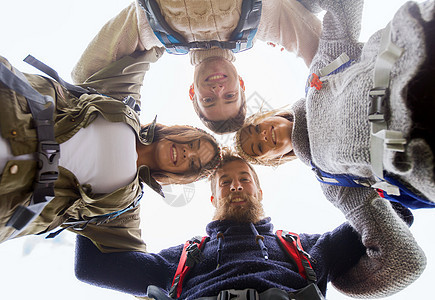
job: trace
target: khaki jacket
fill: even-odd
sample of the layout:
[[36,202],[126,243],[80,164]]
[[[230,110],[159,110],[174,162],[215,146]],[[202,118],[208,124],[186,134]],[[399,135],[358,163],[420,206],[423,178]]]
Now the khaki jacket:
[[[87,126],[99,115],[112,122],[122,122],[128,124],[136,133],[138,141],[147,144],[152,143],[152,137],[141,137],[139,119],[137,114],[120,100],[129,95],[139,101],[142,82],[150,64],[162,56],[162,50],[157,48],[125,57],[109,65],[88,78],[81,86],[90,87],[105,95],[95,94],[83,94],[78,98],[69,93],[65,88],[55,81],[38,75],[25,75],[30,84],[41,94],[50,96],[56,101],[55,120],[55,138],[58,143],[64,143],[82,128]],[[44,209],[39,217],[17,236],[45,233],[60,226],[66,228],[65,222],[72,221],[88,220],[94,217],[118,211],[132,204],[142,193],[142,181],[158,191],[160,186],[150,175],[148,167],[143,166],[138,169],[136,178],[128,185],[109,194],[93,194],[86,185],[80,185],[74,175],[65,168],[59,167],[59,177],[55,184],[55,197]],[[37,138],[27,100],[22,96],[0,85],[0,125],[2,137],[9,141],[14,155],[34,153],[37,148]],[[11,160],[6,165],[0,177],[0,242],[6,240],[12,232],[11,228],[4,226],[18,206],[28,204],[32,195],[36,161],[32,160]],[[140,236],[139,221],[139,206],[108,222],[100,225],[90,223],[82,230],[69,229],[79,234],[89,237],[103,253],[129,250],[145,251],[145,245]],[[17,72],[6,59],[0,57],[0,62],[13,71]]]

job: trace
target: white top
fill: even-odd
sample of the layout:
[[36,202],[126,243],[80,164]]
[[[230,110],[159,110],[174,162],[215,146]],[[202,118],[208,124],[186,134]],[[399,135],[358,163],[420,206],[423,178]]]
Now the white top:
[[[87,127],[80,129],[72,138],[60,145],[60,158],[59,165],[71,171],[77,178],[80,184],[91,184],[93,193],[110,193],[132,182],[136,175],[137,167],[136,137],[134,132],[127,124],[110,122],[100,116]],[[0,168],[2,171],[8,160],[34,159],[34,155],[30,154],[13,157],[9,144],[6,139],[0,138]]]

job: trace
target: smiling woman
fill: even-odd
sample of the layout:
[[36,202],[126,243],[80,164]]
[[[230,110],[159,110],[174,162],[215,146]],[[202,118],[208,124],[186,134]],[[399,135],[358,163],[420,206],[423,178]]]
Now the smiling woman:
[[279,165],[292,160],[296,158],[293,149],[291,137],[293,129],[293,115],[288,109],[275,109],[267,112],[259,112],[249,117],[242,128],[236,132],[235,138],[235,142],[239,155],[251,163],[265,165],[274,166]]
[[[150,145],[137,144],[138,157],[138,165],[146,165],[150,167],[152,176],[162,183],[167,184],[184,184],[193,182],[203,177],[207,177],[218,163],[220,150],[214,137],[200,129],[189,126],[182,125],[166,126],[157,124],[154,130],[154,142]],[[144,131],[148,130],[147,125],[141,129]]]
[[[141,82],[150,62],[161,56],[161,51],[153,49],[139,55],[112,63],[101,70],[81,87],[69,85],[62,80],[53,80],[34,74],[23,74],[15,68],[4,58],[0,56],[0,126],[2,130],[0,137],[0,166],[2,170],[0,186],[0,242],[25,235],[40,234],[62,227],[54,236],[64,229],[87,236],[104,252],[113,252],[125,250],[145,251],[145,244],[141,238],[139,226],[139,201],[142,197],[144,185],[164,196],[160,184],[187,184],[207,176],[219,162],[220,152],[216,141],[210,134],[190,126],[163,126],[154,122],[142,127],[136,112]],[[142,65],[146,68],[137,68],[135,72],[124,72],[133,65]],[[109,89],[103,90],[107,80]]]

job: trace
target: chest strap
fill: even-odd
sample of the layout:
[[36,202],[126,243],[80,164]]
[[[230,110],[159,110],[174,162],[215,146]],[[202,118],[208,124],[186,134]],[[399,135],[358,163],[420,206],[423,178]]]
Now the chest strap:
[[33,88],[27,81],[23,74],[16,75],[2,64],[0,64],[0,82],[10,89],[25,97],[32,115],[36,129],[38,141],[37,158],[38,164],[34,184],[34,190],[28,206],[19,206],[5,225],[16,229],[9,238],[10,239],[16,236],[21,232],[38,216],[49,202],[55,197],[54,188],[54,183],[58,178],[58,165],[60,154],[60,149],[59,144],[55,141],[54,126],[54,115],[55,103],[53,99],[49,96],[42,95]]

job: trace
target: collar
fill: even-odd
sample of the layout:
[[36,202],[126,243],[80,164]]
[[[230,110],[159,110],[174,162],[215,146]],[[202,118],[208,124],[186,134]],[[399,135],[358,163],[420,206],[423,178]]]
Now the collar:
[[163,197],[165,197],[164,193],[163,192],[162,187],[151,175],[149,167],[145,165],[139,167],[138,174],[140,181],[146,184],[153,190]]
[[[145,183],[153,190],[163,197],[165,197],[163,192],[162,187],[151,175],[150,168],[144,165],[139,167],[138,172],[139,177],[141,182]],[[139,137],[141,141],[144,145],[149,145],[153,143],[157,116],[156,116],[153,121],[146,127],[140,130]]]
[[156,124],[157,115],[156,115],[153,121],[149,125],[145,127],[140,129],[139,136],[139,137],[141,141],[144,145],[148,145],[152,144],[153,140],[154,140],[154,136]]
[[[241,223],[233,221],[225,220],[219,220],[210,222],[207,226],[206,229],[207,234],[212,238],[216,238],[218,232],[222,232],[225,235],[240,235],[247,234],[252,235],[252,230],[250,226],[251,223]],[[267,217],[254,224],[254,225],[260,234],[273,234],[273,225],[270,217]]]

